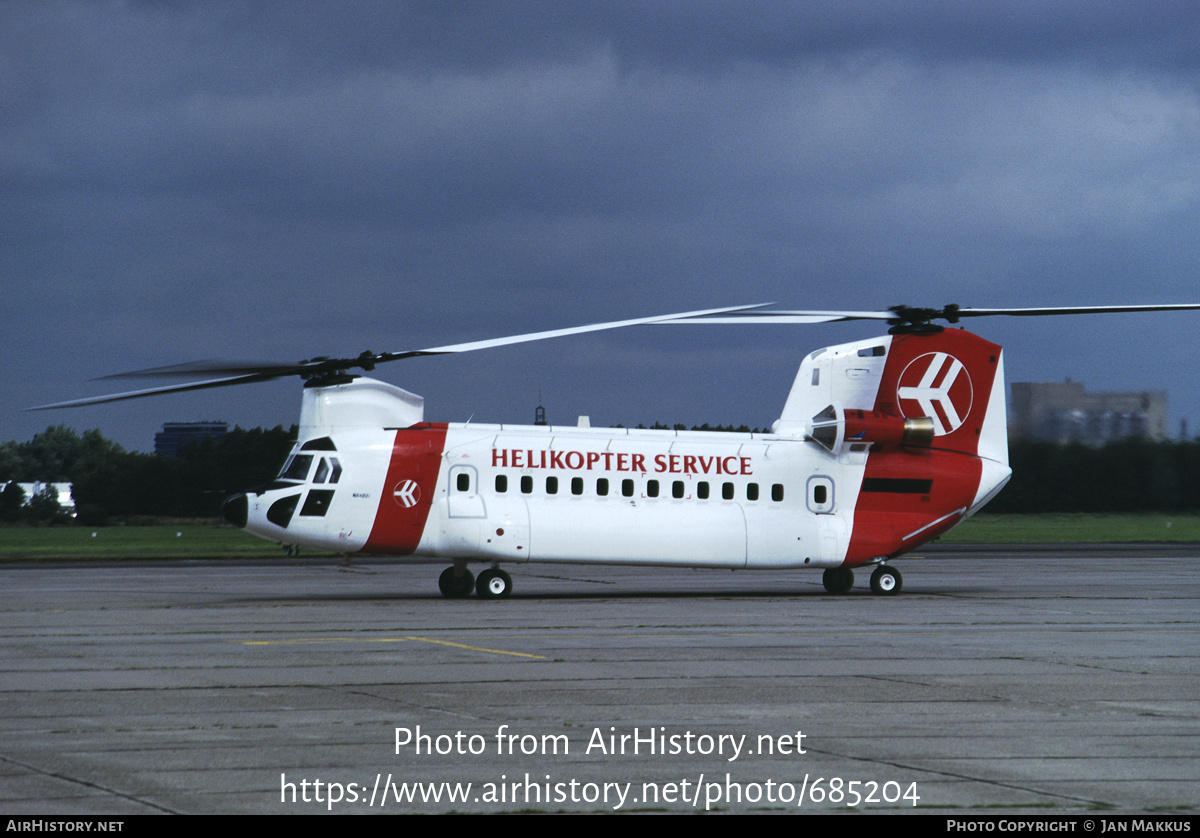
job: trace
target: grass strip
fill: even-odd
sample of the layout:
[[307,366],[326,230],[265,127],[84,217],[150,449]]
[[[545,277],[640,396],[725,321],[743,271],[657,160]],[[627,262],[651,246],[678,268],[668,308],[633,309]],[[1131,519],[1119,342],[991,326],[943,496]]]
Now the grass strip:
[[[178,525],[118,526],[93,528],[77,526],[40,528],[20,527],[0,527],[0,561],[86,559],[276,558],[285,555],[282,547],[225,525]],[[941,543],[956,544],[1055,543],[1200,543],[1200,515],[1130,514],[1058,514],[1008,515],[981,513],[942,537]]]

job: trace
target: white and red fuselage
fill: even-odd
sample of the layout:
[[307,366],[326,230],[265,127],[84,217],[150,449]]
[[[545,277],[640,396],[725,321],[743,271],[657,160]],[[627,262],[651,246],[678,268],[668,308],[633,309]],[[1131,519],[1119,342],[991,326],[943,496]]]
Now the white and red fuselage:
[[388,555],[412,560],[497,563],[568,562],[735,568],[855,567],[897,557],[946,532],[988,501],[1009,479],[1001,348],[963,330],[901,333],[820,350],[804,359],[779,420],[769,434],[570,427],[426,423],[420,398],[372,379],[306,389],[298,443],[279,479],[238,501],[231,518],[265,539],[312,550]]

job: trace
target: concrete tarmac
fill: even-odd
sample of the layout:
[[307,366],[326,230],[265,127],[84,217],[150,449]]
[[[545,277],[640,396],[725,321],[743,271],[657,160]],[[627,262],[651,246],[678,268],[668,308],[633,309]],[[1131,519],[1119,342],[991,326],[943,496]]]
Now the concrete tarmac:
[[10,815],[122,815],[152,813],[587,812],[864,812],[978,814],[1193,813],[1200,797],[1200,624],[1196,548],[933,549],[895,563],[906,577],[899,597],[873,596],[861,571],[849,596],[826,595],[817,572],[746,572],[555,566],[510,567],[515,593],[504,601],[444,601],[436,591],[441,566],[374,563],[341,568],[333,561],[15,564],[0,568],[0,812]]

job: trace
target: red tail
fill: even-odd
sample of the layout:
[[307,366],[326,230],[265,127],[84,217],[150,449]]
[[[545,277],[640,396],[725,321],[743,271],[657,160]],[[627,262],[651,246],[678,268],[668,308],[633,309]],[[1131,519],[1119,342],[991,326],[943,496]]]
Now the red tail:
[[[906,418],[929,417],[934,423],[933,447],[1000,459],[1007,463],[1006,422],[1001,357],[1002,348],[966,331],[947,330],[936,333],[901,334],[893,337],[874,406],[877,411]],[[995,445],[998,425],[1003,446],[998,450]],[[991,403],[998,398],[1000,405]]]
[[947,330],[942,332],[894,335],[872,409],[881,414],[909,418],[928,417],[933,422],[933,437],[928,448],[903,445],[871,449],[854,512],[854,526],[845,564],[856,565],[910,551],[949,530],[987,502],[1008,480],[1006,414],[1001,348],[965,331]]

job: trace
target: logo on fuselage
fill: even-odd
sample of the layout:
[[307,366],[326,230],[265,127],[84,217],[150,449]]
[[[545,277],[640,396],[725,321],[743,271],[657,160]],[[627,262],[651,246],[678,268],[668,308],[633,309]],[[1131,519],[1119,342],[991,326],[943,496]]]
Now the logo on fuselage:
[[416,481],[409,479],[396,484],[393,493],[393,497],[397,504],[405,508],[410,508],[414,506],[419,502],[421,493],[419,486]]
[[973,402],[973,387],[970,375],[963,363],[953,356],[943,352],[935,352],[922,355],[912,360],[900,375],[897,385],[898,404],[902,415],[907,418],[928,417],[933,420],[935,437],[949,434],[961,427],[970,414]]

